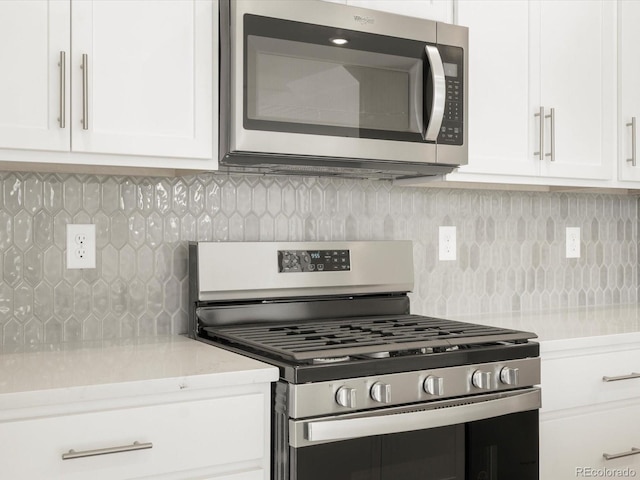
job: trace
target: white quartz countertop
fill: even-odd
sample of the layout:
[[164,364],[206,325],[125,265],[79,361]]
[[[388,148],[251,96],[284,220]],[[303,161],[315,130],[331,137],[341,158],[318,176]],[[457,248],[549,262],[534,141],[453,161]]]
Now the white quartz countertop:
[[25,347],[20,351],[0,352],[0,412],[4,409],[33,407],[42,405],[143,395],[164,394],[189,389],[194,390],[270,382],[277,380],[278,372],[276,367],[200,342],[180,336],[164,336],[110,341],[41,345],[33,348]]
[[601,344],[619,344],[640,342],[640,306],[635,304],[592,307],[561,308],[534,312],[517,312],[490,314],[458,316],[454,319],[488,325],[533,332],[538,336],[538,340],[541,344],[541,351],[568,348],[578,348],[594,346]]

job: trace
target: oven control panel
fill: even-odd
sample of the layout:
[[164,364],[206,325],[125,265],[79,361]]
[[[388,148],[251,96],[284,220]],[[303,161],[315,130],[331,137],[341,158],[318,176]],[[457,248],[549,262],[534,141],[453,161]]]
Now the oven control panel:
[[314,272],[341,271],[351,271],[350,250],[278,250],[278,272],[283,273]]
[[540,359],[536,357],[479,364],[464,365],[425,370],[403,372],[381,375],[311,383],[289,385],[289,401],[290,417],[300,418],[381,408],[387,406],[400,406],[420,402],[436,401],[487,393],[504,392],[517,389],[529,388],[540,384]]

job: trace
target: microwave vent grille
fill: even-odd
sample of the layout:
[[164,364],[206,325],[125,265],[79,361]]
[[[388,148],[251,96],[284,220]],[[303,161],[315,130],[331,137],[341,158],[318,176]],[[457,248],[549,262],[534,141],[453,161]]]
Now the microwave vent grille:
[[301,165],[294,166],[273,164],[274,165],[263,165],[247,168],[230,166],[227,170],[231,173],[246,173],[277,175],[296,175],[317,176],[362,179],[391,180],[400,177],[406,177],[409,172],[398,172],[382,171],[374,169],[333,167],[328,167]]

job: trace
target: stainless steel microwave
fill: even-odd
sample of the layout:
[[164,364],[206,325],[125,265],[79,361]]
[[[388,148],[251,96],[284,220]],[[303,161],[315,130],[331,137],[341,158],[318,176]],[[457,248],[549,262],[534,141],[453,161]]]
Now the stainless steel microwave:
[[428,20],[315,0],[220,0],[221,63],[220,96],[220,167],[233,171],[255,171],[279,174],[333,175],[362,178],[396,178],[444,174],[467,162],[468,44],[468,28]]

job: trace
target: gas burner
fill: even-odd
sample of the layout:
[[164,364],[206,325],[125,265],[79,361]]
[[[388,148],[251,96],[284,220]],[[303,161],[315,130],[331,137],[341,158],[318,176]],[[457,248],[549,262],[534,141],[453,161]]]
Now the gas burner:
[[351,357],[349,356],[339,356],[341,357],[336,357],[316,358],[312,359],[311,363],[314,364],[330,364],[349,361]]

